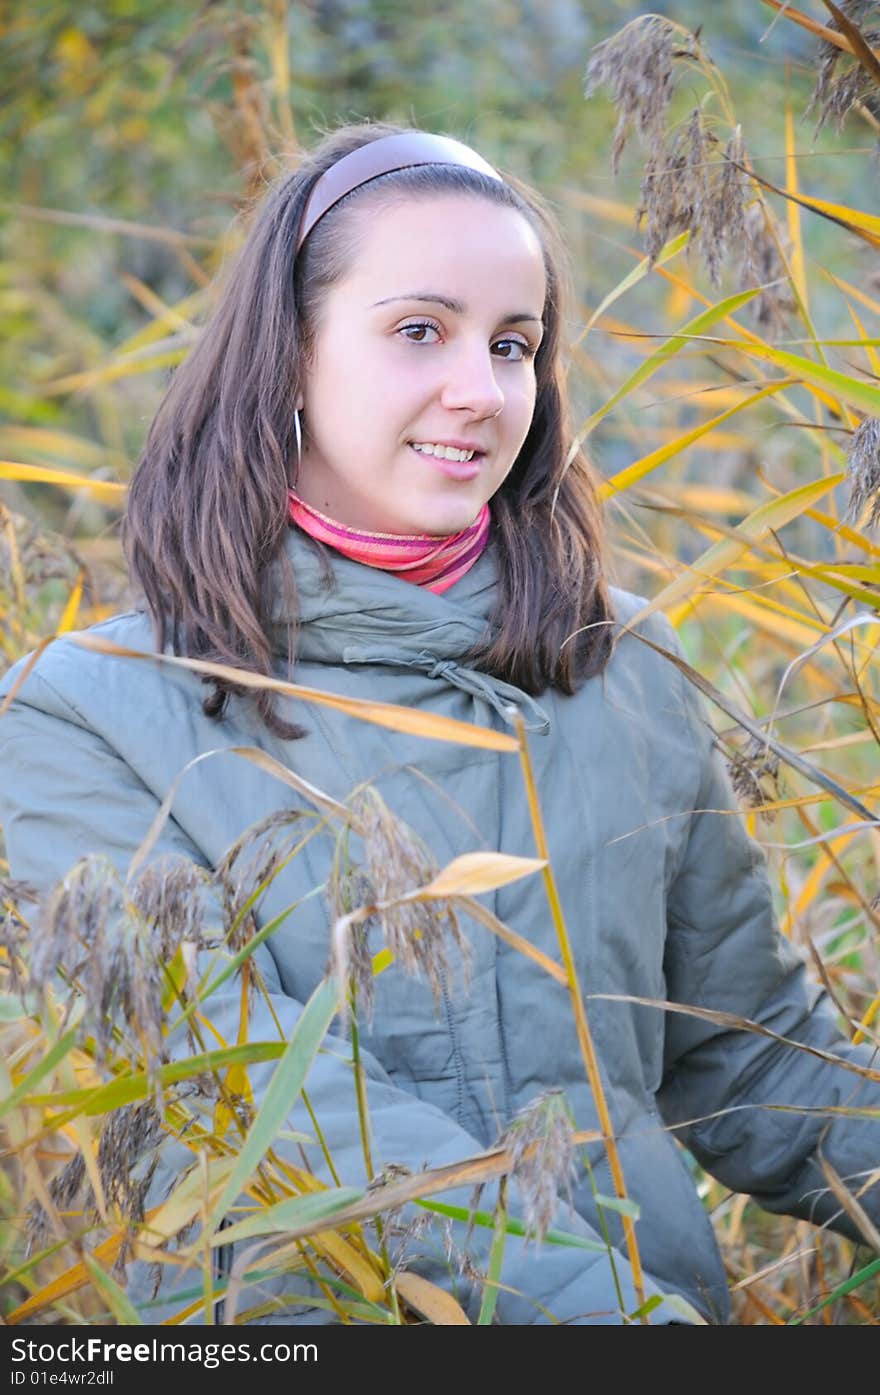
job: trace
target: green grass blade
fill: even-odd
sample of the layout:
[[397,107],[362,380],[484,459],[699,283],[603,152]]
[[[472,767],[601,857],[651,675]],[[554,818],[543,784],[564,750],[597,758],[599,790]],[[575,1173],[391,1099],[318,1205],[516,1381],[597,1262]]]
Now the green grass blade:
[[808,358],[766,345],[743,341],[721,340],[716,342],[726,348],[732,348],[745,355],[770,361],[805,383],[809,383],[828,390],[845,403],[871,416],[880,416],[880,387],[876,387],[853,376],[817,363]]
[[496,1213],[485,1284],[477,1321],[477,1325],[491,1325],[496,1309],[502,1270],[506,1233],[507,1212],[506,1201],[506,1189],[502,1181]]
[[96,1290],[107,1305],[119,1325],[128,1325],[139,1326],[143,1325],[143,1320],[123,1289],[113,1279],[96,1261],[88,1251],[83,1250],[83,1260]]
[[671,259],[688,244],[691,235],[687,230],[666,244],[657,258],[652,263],[650,257],[644,257],[604,298],[589,319],[572,347],[577,347],[587,336],[595,323],[610,307],[630,289],[637,284],[657,266],[661,266]]
[[[49,1095],[27,1096],[23,1102],[30,1107],[71,1107],[76,1111],[92,1115],[102,1113],[147,1097],[157,1080],[164,1086],[173,1085],[199,1074],[238,1064],[251,1064],[268,1060],[277,1060],[286,1049],[286,1043],[254,1042],[222,1048],[166,1064],[153,1075],[144,1072],[123,1076],[101,1087],[57,1092]],[[55,1119],[55,1127],[60,1126],[63,1120]]]
[[602,419],[618,404],[652,376],[681,350],[690,346],[693,336],[702,334],[720,320],[729,317],[759,293],[760,288],[753,288],[725,299],[709,307],[684,325],[680,331],[669,338],[652,354],[646,358],[606,403],[591,415],[579,432],[569,453],[569,459],[573,459],[580,446]]
[[727,537],[714,544],[690,565],[687,571],[665,587],[629,621],[631,629],[656,610],[671,607],[688,597],[708,580],[736,562],[749,548],[751,542],[759,540],[768,530],[780,528],[806,511],[811,505],[844,479],[844,471],[809,483],[763,503],[735,528],[736,537]]
[[206,1232],[214,1230],[260,1163],[276,1137],[299,1096],[314,1058],[338,1008],[338,990],[335,983],[324,979],[313,993],[298,1020],[264,1095],[263,1101],[253,1122],[229,1180],[206,1224]]
[[0,1101],[0,1118],[25,1101],[36,1084],[57,1067],[62,1060],[66,1057],[76,1044],[77,1028],[72,1028],[59,1038],[42,1059],[15,1088]]
[[349,1186],[328,1189],[287,1198],[271,1206],[262,1209],[255,1215],[217,1232],[212,1238],[212,1245],[219,1246],[265,1235],[285,1232],[303,1225],[309,1225],[316,1221],[331,1220],[334,1215],[349,1204],[362,1199],[364,1190]]
[[[494,1213],[482,1211],[471,1211],[467,1208],[439,1202],[418,1199],[413,1203],[424,1209],[457,1220],[473,1223],[482,1227],[494,1229],[495,1223]],[[599,1241],[551,1228],[546,1231],[542,1242],[576,1248],[595,1253],[608,1253],[608,1247]],[[526,1235],[525,1223],[518,1218],[508,1216],[505,1225],[505,1233],[521,1237]]]
[[880,1258],[872,1261],[840,1284],[823,1298],[820,1302],[798,1317],[791,1319],[787,1325],[799,1325],[820,1312],[831,1303],[853,1291],[875,1275],[880,1273]]

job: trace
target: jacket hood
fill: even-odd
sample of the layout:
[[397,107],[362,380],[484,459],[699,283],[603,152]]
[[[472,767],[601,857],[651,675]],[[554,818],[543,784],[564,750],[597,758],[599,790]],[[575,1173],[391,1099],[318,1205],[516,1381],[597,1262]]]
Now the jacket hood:
[[[295,647],[299,662],[335,665],[367,664],[419,669],[484,699],[512,726],[511,703],[521,708],[528,730],[545,732],[551,726],[547,712],[528,694],[517,687],[459,662],[475,642],[490,631],[490,617],[498,571],[497,547],[490,542],[470,570],[448,591],[441,595],[402,579],[393,573],[355,562],[320,545],[296,528],[291,528],[284,548],[296,579],[300,625]],[[293,611],[280,575],[272,619],[274,651],[286,658]]]

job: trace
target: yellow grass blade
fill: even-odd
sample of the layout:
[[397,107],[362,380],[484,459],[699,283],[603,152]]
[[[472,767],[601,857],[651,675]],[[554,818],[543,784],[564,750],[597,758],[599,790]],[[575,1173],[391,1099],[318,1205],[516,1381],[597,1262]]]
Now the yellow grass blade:
[[868,342],[868,336],[856,312],[851,303],[847,302],[847,307],[861,339],[864,343],[865,353],[872,371],[880,382],[880,358],[875,347]]
[[395,1286],[399,1295],[409,1306],[434,1325],[471,1325],[463,1309],[449,1293],[411,1271],[404,1271],[395,1278]]
[[78,475],[74,472],[3,460],[0,464],[0,478],[23,482],[58,484],[70,490],[84,490],[103,502],[122,506],[126,488],[125,484]]
[[857,209],[802,194],[797,197],[801,205],[823,213],[855,230],[868,233],[875,245],[880,245],[880,216],[870,214]]
[[[277,1061],[284,1054],[284,1041],[270,1042],[249,1042],[246,1047],[232,1047],[179,1058],[161,1067],[153,1074],[141,1070],[128,1075],[120,1074],[102,1086],[46,1094],[28,1094],[23,1101],[26,1107],[54,1109],[70,1107],[75,1111],[93,1116],[103,1114],[112,1109],[147,1098],[156,1084],[171,1085],[194,1077],[203,1072],[222,1068],[236,1060],[252,1062]],[[56,1117],[52,1122],[55,1127],[66,1120]],[[3,1106],[8,1106],[8,1098],[2,1098]]]
[[875,591],[854,584],[857,580],[864,579],[875,584],[880,580],[880,569],[867,565],[841,563],[824,566],[815,566],[797,562],[797,568],[799,575],[812,576],[823,581],[841,592],[876,608],[880,599]]
[[211,251],[216,250],[216,240],[205,236],[180,232],[170,228],[145,224],[94,214],[89,214],[0,200],[0,207],[19,216],[57,224],[90,228],[105,232],[112,232],[165,243],[180,248],[189,246],[202,248]]
[[[790,937],[796,920],[806,912],[815,900],[822,886],[825,876],[834,865],[833,861],[829,853],[820,847],[817,851],[817,857],[806,878],[793,904],[789,903],[782,920],[780,927],[785,935]],[[852,832],[859,832],[862,822],[854,817],[849,817],[842,828],[834,829],[835,841],[844,835],[843,829],[850,824],[858,825]]]
[[853,1035],[853,1044],[857,1044],[865,1040],[865,1036],[866,1032],[880,1013],[880,994],[878,994],[861,1020],[859,1026],[859,1030]]
[[446,896],[477,895],[509,884],[543,868],[546,860],[489,852],[463,854],[447,864],[429,884],[398,899],[402,900],[428,900]]
[[749,550],[751,543],[760,539],[772,528],[777,529],[799,516],[816,500],[826,493],[845,477],[842,472],[798,488],[762,504],[749,515],[734,531],[738,536],[734,538],[725,538],[716,543],[691,564],[686,572],[661,590],[657,596],[631,619],[630,626],[634,627],[657,609],[666,609],[678,603],[699,589],[703,583],[734,563]]
[[[639,264],[624,277],[603,299],[600,304],[590,317],[585,326],[574,343],[573,348],[582,343],[594,325],[607,309],[649,274],[654,265],[663,265],[687,245],[690,235],[686,232],[666,244],[653,264],[648,257],[643,257]],[[631,222],[631,210],[627,221]]]
[[831,533],[835,533],[852,545],[875,556],[880,557],[880,547],[871,543],[867,537],[835,519],[834,517],[819,510],[810,509],[806,511],[805,516],[811,518],[825,526]]
[[633,208],[632,204],[591,194],[579,189],[568,187],[561,191],[565,199],[571,207],[606,219],[630,230],[633,226]]
[[[34,1318],[57,1302],[76,1292],[89,1282],[90,1274],[85,1264],[80,1262],[68,1269],[4,1317],[8,1325],[16,1325]],[[124,1228],[95,1248],[92,1254],[93,1260],[113,1267],[125,1238]]]
[[7,423],[0,426],[0,450],[4,453],[28,453],[32,451],[57,457],[66,462],[99,468],[109,466],[127,466],[127,461],[121,453],[94,442],[67,432],[40,427],[32,427]]
[[81,633],[69,636],[71,641],[98,652],[186,668],[192,671],[222,678],[244,687],[276,691],[321,706],[329,707],[365,721],[403,733],[491,750],[514,751],[518,749],[515,738],[494,730],[400,706],[362,699],[346,698],[319,690],[247,672],[230,666],[165,654],[148,653],[115,645],[89,634]]
[[716,342],[747,356],[768,360],[796,377],[811,391],[816,387],[832,392],[835,398],[869,415],[880,415],[880,387],[875,387],[854,377],[817,363],[805,357],[765,345],[728,340]]
[[217,747],[201,753],[186,763],[172,782],[144,838],[130,862],[127,876],[130,881],[149,855],[168,817],[182,779],[196,765],[209,758],[230,754],[243,757],[294,790],[325,813],[348,822],[351,817],[350,811],[278,761],[259,747]]
[[754,497],[744,490],[686,482],[672,486],[655,483],[650,486],[652,496],[657,495],[673,504],[680,503],[692,511],[708,514],[742,514],[754,505]]
[[[727,321],[741,338],[734,341],[718,340],[714,342],[737,348],[740,343],[755,345],[767,350],[772,348],[756,333],[727,316]],[[842,414],[841,405],[837,398],[823,388],[819,382],[815,381],[810,384],[810,390],[813,396],[832,410]],[[658,274],[674,284],[680,284],[686,287],[695,299],[704,304],[709,304],[708,300],[703,296],[684,279],[676,276],[666,268],[658,268]],[[799,421],[803,419],[801,413],[781,395],[779,402],[783,409],[791,416]],[[806,382],[805,375],[798,373],[798,381]],[[810,364],[811,360],[798,360]],[[711,343],[707,336],[701,336]]]
[[880,1231],[851,1192],[847,1188],[843,1180],[824,1156],[820,1144],[818,1154],[823,1173],[832,1191],[863,1238],[876,1253],[880,1255]]
[[[195,327],[192,320],[186,317],[184,306],[188,304],[192,306],[199,304],[203,298],[201,292],[194,293],[175,307],[169,306],[145,283],[130,273],[122,273],[121,280],[134,298],[155,317],[153,323],[123,344],[117,346],[117,354],[130,352],[160,337],[160,325],[163,331],[170,329],[194,333]],[[151,337],[145,338],[147,330]]]
[[[852,52],[859,64],[869,75],[875,83],[880,84],[880,52],[875,53],[867,41],[865,33],[854,21],[851,15],[836,5],[833,0],[823,0],[826,8],[832,15],[841,34],[849,40]],[[880,1252],[880,1240],[876,1247]]]
[[758,294],[759,288],[754,288],[730,297],[710,306],[685,324],[682,329],[667,338],[661,346],[650,354],[601,407],[592,413],[578,433],[569,452],[569,459],[573,459],[577,451],[599,422],[621,402],[683,349],[689,347],[694,336],[701,335],[719,321],[729,317]]
[[[712,591],[699,597],[700,606],[732,611],[740,615],[769,637],[796,654],[815,641],[817,630],[824,633],[814,617],[799,616],[789,608],[777,604],[769,598],[756,593],[747,597],[737,588],[728,593],[724,591]],[[692,614],[692,603],[688,601],[667,611],[667,617],[676,629]]]
[[[536,947],[528,940],[511,929],[480,902],[466,896],[456,898],[461,909],[487,928],[505,943],[531,960],[561,984],[567,985],[566,973],[562,966]],[[387,948],[377,952],[373,957],[372,968],[375,977],[394,964],[394,954]]]
[[880,247],[880,219],[860,211],[793,192],[787,188],[782,188],[752,170],[750,175],[762,186],[786,199],[789,209],[793,207],[802,207],[817,213],[823,217],[845,228],[873,247]]
[[[205,305],[205,290],[195,290],[191,294],[178,301],[176,306],[166,306],[157,296],[153,309],[162,307],[151,324],[146,325],[116,347],[117,356],[134,352],[165,338],[170,331],[181,328],[185,332],[194,332],[194,318]],[[141,303],[147,308],[151,308],[145,298]],[[141,287],[152,296],[151,290],[145,286]],[[128,286],[133,295],[135,286]],[[137,286],[142,286],[142,282],[137,282]]]
[[[253,1114],[254,1098],[246,1065],[236,1062],[229,1067],[224,1078],[224,1089],[217,1100],[214,1113],[214,1134],[220,1138],[224,1137],[237,1118],[227,1101],[230,1096],[242,1098]],[[244,1045],[248,1039],[250,986],[251,982],[251,963],[246,959],[241,970],[239,1023],[236,1041],[237,1046]]]
[[68,599],[55,631],[56,637],[73,629],[76,622],[82,597],[85,573],[81,570]]
[[288,0],[272,0],[268,45],[273,78],[273,83],[282,136],[289,155],[293,154],[297,144],[291,101],[291,84],[288,25]]
[[853,51],[851,43],[841,32],[831,29],[791,6],[788,0],[762,0],[765,4],[778,11],[785,18],[797,24],[830,44],[852,55]]
[[153,346],[137,351],[121,359],[116,357],[100,367],[72,374],[42,385],[44,395],[55,395],[86,390],[131,376],[177,365],[188,355],[191,345],[187,343],[173,348],[164,348],[157,352],[153,352]]
[[[344,1238],[335,1232],[320,1232],[309,1240],[312,1247],[328,1256],[340,1269],[350,1275],[364,1296],[374,1302],[381,1302],[384,1296],[384,1282],[380,1260],[369,1249],[364,1241],[359,1227],[354,1226],[351,1238]],[[326,1188],[326,1184],[312,1174],[296,1168],[281,1157],[269,1154],[275,1166],[302,1192],[317,1192]],[[274,1255],[276,1260],[280,1252],[275,1250]]]
[[[737,449],[743,451],[752,450],[754,443],[754,437],[746,431],[727,431],[714,426],[708,418],[694,445],[694,449],[709,451],[714,454],[722,450]],[[621,423],[620,434],[628,443],[637,443],[643,440],[649,441],[654,446],[664,446],[681,441],[680,426],[636,426],[629,423]],[[742,404],[743,398],[738,395],[738,401]]]
[[332,1231],[318,1233],[309,1239],[309,1243],[314,1250],[328,1259],[342,1272],[348,1274],[364,1296],[371,1301],[378,1303],[382,1301],[385,1294],[384,1282],[381,1276],[370,1262],[361,1256],[348,1240]]
[[15,602],[19,611],[23,614],[26,608],[26,590],[24,574],[19,553],[18,544],[13,519],[6,509],[2,507],[2,513],[9,554],[9,568],[15,594]]
[[[149,1249],[158,1248],[197,1217],[203,1208],[206,1197],[206,1184],[205,1173],[194,1167],[175,1188],[171,1195],[150,1213],[149,1220],[138,1237],[141,1245]],[[207,1198],[212,1201],[219,1195],[231,1172],[235,1161],[234,1156],[207,1158],[208,1177],[207,1184]]]
[[791,266],[792,277],[800,303],[806,308],[808,307],[808,296],[800,214],[797,198],[798,192],[798,182],[793,121],[791,105],[787,99],[785,111],[786,181],[787,191],[791,196],[786,205],[787,218],[789,235],[792,243]]
[[854,299],[874,313],[880,315],[880,302],[868,295],[862,288],[851,283],[824,267],[818,267],[819,271],[849,298]]
[[650,472],[677,455],[701,437],[711,432],[723,422],[750,405],[791,385],[794,379],[782,379],[743,399],[722,413],[668,442],[601,483],[598,490],[600,500],[605,501],[613,494],[623,491],[646,476]]
[[306,1243],[316,1254],[325,1259],[339,1272],[348,1276],[366,1299],[374,1303],[382,1303],[386,1293],[383,1279],[370,1262],[359,1254],[352,1244],[334,1231],[324,1231],[311,1235],[307,1242],[297,1241],[290,1245],[285,1244],[266,1253],[259,1267],[264,1268],[302,1252]]
[[289,1231],[299,1234],[303,1225],[311,1227],[310,1234],[318,1233],[316,1223],[320,1223],[322,1229],[352,1203],[360,1201],[364,1195],[364,1189],[347,1186],[336,1188],[327,1188],[287,1197],[271,1205],[261,1207],[251,1215],[216,1232],[211,1238],[211,1246],[216,1247],[277,1233],[284,1234]]

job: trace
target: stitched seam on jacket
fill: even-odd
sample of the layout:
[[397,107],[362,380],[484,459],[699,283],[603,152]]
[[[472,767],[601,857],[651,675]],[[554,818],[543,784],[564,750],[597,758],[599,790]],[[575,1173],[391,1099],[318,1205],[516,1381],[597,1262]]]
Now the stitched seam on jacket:
[[[102,733],[98,732],[91,721],[77,706],[71,699],[65,696],[56,688],[54,684],[41,673],[37,674],[36,669],[28,676],[27,683],[36,682],[52,693],[59,703],[73,712],[88,732],[99,736],[115,754],[120,754],[117,749],[108,742]],[[27,706],[34,706],[25,699],[17,695],[16,701],[21,701]]]

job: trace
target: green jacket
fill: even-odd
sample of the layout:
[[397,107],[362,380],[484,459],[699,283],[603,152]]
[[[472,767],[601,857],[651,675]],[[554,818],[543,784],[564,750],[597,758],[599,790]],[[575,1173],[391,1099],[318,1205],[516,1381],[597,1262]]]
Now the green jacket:
[[[287,548],[296,570],[302,615],[294,675],[287,668],[287,616],[277,611],[277,674],[316,689],[407,706],[506,731],[511,700],[523,710],[558,886],[587,1003],[628,1189],[642,1210],[636,1231],[651,1291],[678,1292],[714,1322],[728,1316],[727,1284],[711,1225],[676,1137],[726,1187],[753,1194],[767,1209],[825,1222],[839,1214],[817,1163],[816,1145],[844,1178],[880,1162],[879,1121],[762,1109],[762,1105],[880,1104],[880,1085],[763,1037],[600,995],[668,999],[754,1018],[775,1032],[868,1063],[867,1050],[847,1046],[797,953],[776,930],[763,854],[745,832],[735,802],[701,699],[674,666],[633,635],[623,635],[605,672],[570,697],[548,689],[537,701],[458,662],[487,624],[496,576],[493,546],[452,590],[439,596],[386,573],[335,556],[328,589],[313,544],[292,530]],[[219,725],[202,713],[203,683],[186,670],[92,653],[62,639],[48,647],[0,724],[0,809],[13,875],[47,887],[87,852],[105,852],[124,871],[175,777],[196,755],[219,748],[258,745],[337,800],[367,780],[423,839],[441,866],[463,852],[485,849],[536,855],[518,756],[398,734],[329,709],[284,697],[281,711],[309,729],[306,738],[288,743],[269,735],[244,699],[234,698]],[[454,961],[438,1014],[429,987],[394,967],[377,978],[374,1022],[365,1032],[375,1165],[435,1166],[472,1155],[492,1143],[517,1110],[547,1088],[562,1087],[580,1130],[598,1128],[565,989],[483,927],[466,920],[474,958],[469,989]],[[195,764],[182,778],[154,856],[177,852],[211,868],[247,826],[299,800],[282,782],[240,757],[221,753]],[[609,1255],[509,1238],[501,1281],[525,1296],[501,1290],[497,1317],[507,1323],[545,1322],[539,1303],[564,1320],[619,1322]],[[286,1033],[328,966],[329,911],[321,895],[311,895],[288,917],[258,953]],[[366,1181],[345,1039],[316,1058],[306,1086],[344,1184]],[[482,898],[498,917],[555,959],[559,952],[542,880],[535,875]],[[275,878],[258,910],[262,923],[328,879],[331,843],[314,841]],[[603,1148],[591,1145],[592,1183],[579,1163],[571,1210],[563,1201],[555,1226],[595,1239],[600,1224],[592,1192],[613,1192]],[[152,651],[151,625],[134,611],[96,625],[93,633],[130,648]],[[617,1214],[607,1210],[625,1306],[636,1305]],[[437,1242],[413,1266],[439,1283],[453,1282]],[[234,1039],[240,1005],[237,986],[214,1015],[227,1040]],[[671,649],[678,643],[666,619],[653,615],[644,634]],[[624,624],[644,602],[614,589],[615,616]],[[308,1292],[282,1320],[327,1321],[308,1306]],[[252,1022],[251,1038],[278,1039],[265,1012]],[[250,1068],[257,1097],[272,1073],[268,1065]],[[459,1279],[456,1289],[473,1314],[480,1295]],[[862,1201],[880,1223],[880,1187]],[[471,1237],[478,1264],[486,1257],[485,1231]],[[290,1127],[313,1133],[300,1105]],[[6,693],[21,669],[17,664],[0,687]]]

